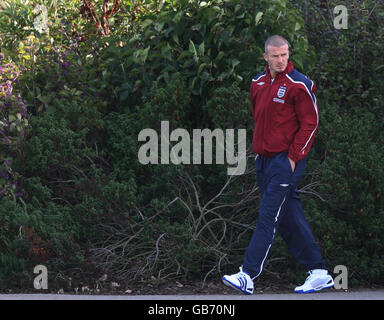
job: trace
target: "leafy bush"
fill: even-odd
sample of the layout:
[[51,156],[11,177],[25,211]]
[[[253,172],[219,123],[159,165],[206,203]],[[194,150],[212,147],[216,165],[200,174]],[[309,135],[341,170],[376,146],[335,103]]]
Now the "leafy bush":
[[[197,128],[251,128],[248,100],[248,80],[265,64],[256,58],[267,32],[289,33],[292,28],[300,29],[302,19],[282,1],[256,3],[244,0],[241,5],[236,1],[215,1],[209,4],[197,2],[177,2],[177,10],[165,4],[159,14],[152,13],[142,18],[142,28],[132,39],[123,39],[123,47],[118,46],[120,39],[108,38],[109,46],[100,52],[103,83],[108,83],[108,94],[112,102],[106,120],[108,159],[123,180],[134,179],[137,192],[135,207],[130,214],[137,219],[133,225],[131,220],[119,220],[120,230],[114,221],[106,230],[126,235],[122,241],[112,236],[93,249],[95,260],[109,272],[122,276],[190,277],[199,274],[209,275],[241,260],[239,252],[248,241],[245,231],[249,231],[255,218],[258,196],[252,169],[243,177],[238,179],[226,177],[225,166],[144,166],[137,162],[138,149],[137,136],[141,129],[151,128],[160,133],[160,121],[169,120],[170,129],[183,128],[190,130]],[[289,38],[298,52],[308,48],[308,44],[297,34]],[[297,54],[293,57],[302,65],[308,63]],[[232,254],[237,255],[234,260],[227,258]],[[255,203],[249,208],[252,199]],[[249,165],[253,168],[251,158]]]
[[17,190],[17,179],[19,174],[12,169],[12,162],[15,157],[23,158],[23,151],[24,139],[28,125],[28,117],[26,105],[20,94],[14,87],[17,82],[20,75],[20,70],[10,61],[6,62],[4,54],[0,53],[0,115],[0,145],[1,149],[0,158],[0,196],[21,195]]
[[[12,80],[13,96],[0,117],[16,122],[14,128],[6,134],[15,138],[13,144],[2,146],[3,178],[12,174],[23,194],[11,192],[0,198],[0,279],[3,287],[29,288],[34,264],[47,264],[51,279],[74,279],[83,283],[104,273],[121,281],[177,278],[206,280],[237,267],[241,262],[255,223],[260,197],[256,183],[251,152],[247,150],[247,170],[243,176],[227,176],[226,165],[143,165],[138,160],[139,143],[138,134],[142,129],[151,128],[160,134],[160,121],[169,120],[170,129],[247,129],[247,145],[251,146],[252,128],[248,97],[249,81],[266,66],[262,56],[265,38],[271,34],[281,34],[290,41],[293,61],[297,68],[310,76],[317,83],[320,115],[320,131],[308,159],[308,174],[300,186],[303,205],[330,270],[337,264],[348,266],[351,285],[382,284],[383,264],[383,166],[383,113],[380,44],[383,35],[378,23],[384,12],[371,1],[364,2],[370,7],[370,17],[362,20],[359,14],[351,15],[350,29],[342,32],[332,29],[332,17],[320,1],[241,1],[233,0],[157,2],[121,0],[119,8],[108,21],[108,28],[95,28],[95,22],[77,0],[47,2],[48,29],[33,26],[39,13],[33,10],[43,2],[16,0],[0,11],[1,49],[23,73],[18,83]],[[266,273],[277,281],[282,273],[289,274],[289,281],[299,281],[299,270],[287,251],[281,238],[277,238]],[[95,1],[95,13],[99,18],[106,13],[99,1]],[[10,69],[2,68],[2,76],[11,77]],[[328,1],[331,10],[334,3]]]
[[[307,200],[309,212],[313,214],[310,218],[330,267],[340,264],[346,265],[349,272],[351,285],[362,284],[382,284],[384,271],[383,256],[384,252],[383,241],[383,166],[381,159],[383,155],[383,119],[384,115],[383,92],[380,70],[384,60],[376,54],[384,35],[379,22],[384,13],[373,1],[348,5],[348,30],[337,30],[332,27],[333,17],[328,13],[339,3],[330,0],[323,10],[319,1],[310,3],[299,2],[303,11],[308,13],[305,17],[308,37],[314,45],[318,56],[319,66],[312,70],[312,78],[317,79],[320,120],[319,134],[313,149],[309,165],[312,172],[311,183],[314,188],[306,190],[318,196],[322,201]],[[324,41],[314,41],[320,36]]]

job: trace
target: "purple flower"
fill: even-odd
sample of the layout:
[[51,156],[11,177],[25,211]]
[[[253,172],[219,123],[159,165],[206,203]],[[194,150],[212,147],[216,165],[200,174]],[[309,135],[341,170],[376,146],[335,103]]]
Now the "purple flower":
[[62,64],[61,62],[61,65],[63,68],[67,68],[71,66],[71,62],[67,62],[65,60]]
[[9,175],[5,173],[4,174],[1,170],[0,173],[0,174],[4,179],[8,180],[9,179]]

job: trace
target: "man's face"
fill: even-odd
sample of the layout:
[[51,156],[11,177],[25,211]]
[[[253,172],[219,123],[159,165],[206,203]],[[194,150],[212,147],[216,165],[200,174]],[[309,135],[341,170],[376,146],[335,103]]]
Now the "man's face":
[[277,73],[283,72],[286,68],[288,63],[289,56],[289,52],[288,45],[283,45],[285,46],[278,47],[268,46],[267,49],[267,53],[264,53],[264,57],[268,64],[269,64],[271,73],[273,76]]

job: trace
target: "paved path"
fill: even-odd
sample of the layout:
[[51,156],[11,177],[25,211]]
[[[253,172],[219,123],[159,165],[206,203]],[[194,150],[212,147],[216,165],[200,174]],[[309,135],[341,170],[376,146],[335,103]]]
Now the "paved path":
[[80,295],[58,294],[0,294],[0,300],[143,300],[164,301],[203,300],[217,301],[224,300],[280,300],[384,300],[384,289],[378,290],[371,290],[366,290],[349,291],[337,290],[330,290],[322,292],[309,294],[299,294],[291,293],[271,294],[267,293],[250,295],[242,295],[238,294],[234,295]]

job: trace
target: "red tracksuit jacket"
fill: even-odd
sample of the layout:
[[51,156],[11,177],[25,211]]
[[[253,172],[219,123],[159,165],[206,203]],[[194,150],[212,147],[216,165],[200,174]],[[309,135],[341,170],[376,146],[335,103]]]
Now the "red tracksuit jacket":
[[312,144],[317,132],[319,119],[316,95],[316,88],[315,83],[301,73],[294,69],[293,62],[289,61],[287,67],[284,72],[277,74],[273,82],[270,74],[269,67],[264,71],[254,77],[250,89],[250,97],[254,122],[253,151],[266,157],[271,157],[280,152],[288,152],[288,156],[296,162],[304,158],[307,154]]

